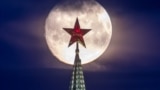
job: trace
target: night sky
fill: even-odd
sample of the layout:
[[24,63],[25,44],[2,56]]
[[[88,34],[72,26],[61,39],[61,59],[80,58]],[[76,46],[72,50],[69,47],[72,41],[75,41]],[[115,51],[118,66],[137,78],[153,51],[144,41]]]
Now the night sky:
[[[153,0],[97,0],[107,11],[111,19],[113,30],[113,34],[112,39],[108,48],[104,54],[97,60],[92,63],[83,66],[87,90],[160,90],[160,2]],[[54,57],[47,46],[44,34],[45,32],[44,27],[46,19],[51,9],[58,3],[61,1],[55,0],[0,0],[0,90],[69,90],[69,88],[72,70],[72,66],[62,63]]]

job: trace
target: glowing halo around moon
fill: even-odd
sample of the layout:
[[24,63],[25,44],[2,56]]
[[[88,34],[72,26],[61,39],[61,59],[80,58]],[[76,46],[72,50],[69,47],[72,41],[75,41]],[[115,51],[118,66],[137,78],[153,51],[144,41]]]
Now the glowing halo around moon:
[[47,43],[49,47],[49,48],[55,57],[59,59],[61,61],[67,64],[72,64],[74,63],[75,53],[76,44],[74,43],[72,46],[68,47],[68,46],[71,36],[62,29],[65,28],[74,28],[74,25],[77,17],[78,17],[80,25],[80,28],[87,29],[91,29],[91,31],[87,33],[84,37],[85,45],[86,43],[86,48],[79,44],[80,52],[79,54],[83,65],[84,64],[91,62],[95,60],[102,55],[108,46],[111,39],[112,33],[112,28],[111,21],[107,12],[106,11],[100,4],[93,0],[71,0],[74,2],[69,2],[69,0],[66,0],[66,2],[56,5],[51,11],[48,16],[46,20],[45,29],[45,35]]

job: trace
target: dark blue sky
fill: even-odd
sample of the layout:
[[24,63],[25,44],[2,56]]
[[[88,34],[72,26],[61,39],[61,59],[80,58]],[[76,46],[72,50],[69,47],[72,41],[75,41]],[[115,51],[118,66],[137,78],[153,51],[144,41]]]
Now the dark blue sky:
[[[111,42],[106,52],[96,61],[90,64],[84,65],[84,71],[86,83],[87,90],[159,90],[160,88],[160,33],[160,2],[153,0],[96,0],[103,5],[110,15],[113,27],[113,34]],[[49,50],[45,40],[44,33],[44,28],[45,20],[49,12],[54,6],[61,1],[55,0],[1,0],[0,3],[0,90],[68,90],[69,88],[70,79],[72,70],[71,71],[71,66],[64,64],[55,59]]]

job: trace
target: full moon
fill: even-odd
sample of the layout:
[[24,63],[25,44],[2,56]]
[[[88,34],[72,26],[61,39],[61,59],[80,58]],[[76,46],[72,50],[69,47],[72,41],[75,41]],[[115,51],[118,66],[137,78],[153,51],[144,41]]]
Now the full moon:
[[71,36],[62,29],[65,28],[74,28],[74,25],[77,17],[79,20],[80,28],[85,29],[91,29],[90,32],[89,32],[83,37],[87,48],[83,47],[80,43],[79,47],[80,51],[79,54],[82,64],[90,63],[91,62],[95,60],[102,55],[107,48],[110,42],[112,34],[112,28],[111,21],[108,14],[104,8],[97,2],[93,0],[75,0],[69,1],[71,0],[66,0],[65,2],[58,4],[51,10],[46,20],[45,27],[45,35],[48,46],[54,56],[59,60],[67,64],[71,64],[71,66],[74,62],[75,56],[76,43],[75,43],[69,47],[68,46]]

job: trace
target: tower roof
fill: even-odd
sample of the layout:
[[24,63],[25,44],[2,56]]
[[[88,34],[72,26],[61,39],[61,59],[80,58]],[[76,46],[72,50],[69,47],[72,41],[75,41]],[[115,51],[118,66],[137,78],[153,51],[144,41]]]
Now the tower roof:
[[71,80],[71,84],[69,90],[86,90],[85,85],[84,77],[82,68],[81,61],[79,57],[79,48],[78,43],[77,41],[76,49],[75,62],[74,60],[73,71]]

